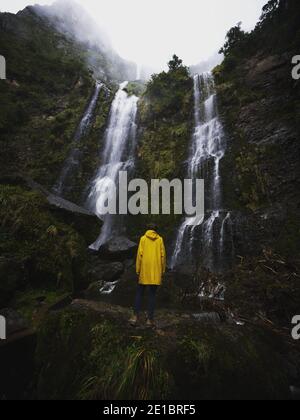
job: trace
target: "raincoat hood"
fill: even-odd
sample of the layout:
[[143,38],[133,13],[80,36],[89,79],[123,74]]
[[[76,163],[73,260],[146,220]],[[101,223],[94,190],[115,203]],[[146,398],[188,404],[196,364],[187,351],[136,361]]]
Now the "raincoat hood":
[[147,238],[155,241],[156,240],[160,237],[159,236],[155,231],[152,230],[150,230],[146,232],[146,236]]

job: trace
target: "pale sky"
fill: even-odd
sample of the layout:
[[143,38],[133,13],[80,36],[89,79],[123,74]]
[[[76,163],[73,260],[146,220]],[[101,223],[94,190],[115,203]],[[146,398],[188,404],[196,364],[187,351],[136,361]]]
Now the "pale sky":
[[[196,64],[214,55],[223,44],[226,33],[232,26],[242,20],[244,29],[248,30],[253,28],[261,15],[261,9],[268,0],[77,0],[93,17],[107,33],[116,51],[123,57],[139,64],[149,65],[155,68],[162,68],[174,53],[184,60],[185,65]],[[0,7],[1,11],[17,12],[31,3],[46,4],[52,4],[54,0],[1,0]]]

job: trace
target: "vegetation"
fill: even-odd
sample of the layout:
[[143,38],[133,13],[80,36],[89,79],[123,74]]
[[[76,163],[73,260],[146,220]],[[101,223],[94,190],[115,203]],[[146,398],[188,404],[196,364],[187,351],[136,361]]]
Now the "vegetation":
[[288,397],[289,382],[282,370],[284,362],[280,352],[284,349],[276,336],[264,329],[254,331],[249,326],[242,330],[238,327],[205,325],[183,322],[173,327],[173,333],[165,330],[158,333],[141,329],[135,337],[124,321],[122,312],[112,318],[107,312],[105,318],[96,312],[80,310],[73,308],[57,314],[52,314],[43,325],[39,333],[37,353],[38,357],[37,374],[38,382],[37,397],[41,399],[129,399],[196,399],[279,399]]
[[[7,298],[12,298],[16,289],[23,290],[29,287],[46,288],[52,290],[73,291],[79,281],[84,277],[86,248],[86,244],[76,231],[55,218],[49,209],[46,199],[38,193],[24,190],[19,187],[0,185],[0,233],[1,237],[0,244],[0,251],[3,263],[4,277],[7,281],[11,278],[11,284],[6,285],[6,290],[11,287],[10,292]],[[15,267],[13,276],[7,278],[5,272],[9,271],[13,263]],[[0,288],[4,287],[2,281]]]
[[[153,76],[146,86],[146,90],[139,103],[139,123],[141,130],[139,137],[137,168],[138,176],[147,180],[165,178],[171,180],[177,177],[183,178],[185,171],[183,163],[186,159],[193,126],[193,82],[188,69],[175,54],[168,66],[169,70]],[[156,220],[163,228],[162,234],[174,229],[174,225],[178,225],[178,217],[162,216]],[[146,220],[135,218],[133,222],[135,226],[133,230],[138,231],[140,226],[145,226]]]
[[[0,122],[1,137],[0,141],[3,152],[0,157],[1,173],[5,174],[15,172],[20,172],[28,175],[50,189],[54,185],[66,158],[73,146],[74,134],[89,100],[94,90],[95,82],[87,65],[84,47],[65,37],[59,33],[33,13],[24,13],[16,16],[8,14],[0,14],[0,51],[7,59],[7,81],[0,84],[0,105],[1,109]],[[95,138],[101,135],[108,113],[111,98],[105,98],[102,93],[103,107],[98,109],[100,115],[95,124],[91,134],[93,138],[86,148],[92,145],[91,156],[95,156]],[[92,176],[96,167],[91,164],[87,174],[78,186],[84,188],[86,179]]]

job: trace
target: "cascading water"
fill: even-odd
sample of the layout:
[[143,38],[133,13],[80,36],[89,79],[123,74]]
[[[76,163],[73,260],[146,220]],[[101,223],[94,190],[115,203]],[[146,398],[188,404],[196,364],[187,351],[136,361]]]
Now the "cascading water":
[[194,76],[194,119],[195,125],[188,163],[188,178],[204,178],[206,186],[206,217],[196,222],[190,218],[185,219],[178,230],[175,248],[171,263],[173,269],[184,262],[190,262],[194,259],[201,260],[202,265],[212,271],[222,270],[223,260],[223,252],[225,241],[226,226],[229,222],[230,216],[222,210],[222,197],[220,167],[220,163],[226,152],[226,142],[223,127],[218,115],[216,96],[213,77],[210,73],[206,73],[201,76]]
[[[59,177],[53,189],[53,193],[59,196],[63,196],[67,189],[69,193],[72,188],[72,181],[74,173],[80,162],[81,151],[78,147],[74,147],[71,152],[66,161]],[[74,142],[77,143],[81,140],[81,138],[87,134],[92,122],[99,95],[104,85],[97,81],[93,96],[75,133]]]
[[[124,89],[127,87],[128,81],[121,84],[113,102],[110,114],[109,124],[106,132],[104,152],[103,151],[101,166],[91,186],[87,204],[92,211],[101,217],[109,195],[115,192],[109,190],[112,182],[117,185],[120,171],[126,171],[130,173],[134,168],[135,161],[136,135],[137,126],[136,125],[137,105],[139,98],[133,95],[129,96]],[[121,225],[119,216],[107,214],[103,217],[104,221],[100,236],[91,248],[97,250],[110,239],[114,235],[118,234]]]

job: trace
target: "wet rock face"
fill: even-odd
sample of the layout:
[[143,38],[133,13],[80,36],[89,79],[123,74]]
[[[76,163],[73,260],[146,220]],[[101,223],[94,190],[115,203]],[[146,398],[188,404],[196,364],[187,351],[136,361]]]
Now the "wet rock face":
[[127,237],[119,236],[121,237],[116,237],[107,242],[104,246],[100,248],[99,252],[99,256],[106,258],[110,260],[116,260],[123,261],[131,258],[136,256],[137,248],[137,244],[131,241]]
[[[236,215],[234,223],[236,246],[236,252],[243,256],[252,255],[267,245],[282,253],[289,255],[298,253],[299,243],[292,233],[293,229],[299,229],[299,221],[296,216],[300,201],[299,189],[300,169],[299,160],[300,148],[298,140],[299,130],[297,105],[300,96],[299,85],[291,78],[291,59],[293,52],[268,53],[263,51],[264,47],[244,59],[238,60],[233,71],[223,67],[220,78],[216,77],[218,91],[219,107],[226,128],[228,145],[228,154],[221,163],[222,176],[226,206]],[[274,52],[277,46],[273,46]]]
[[89,274],[93,281],[106,282],[111,282],[119,280],[124,271],[124,264],[120,262],[109,262],[101,260],[97,256],[90,259],[90,265]]

